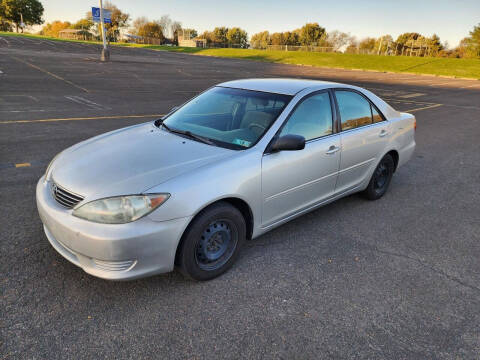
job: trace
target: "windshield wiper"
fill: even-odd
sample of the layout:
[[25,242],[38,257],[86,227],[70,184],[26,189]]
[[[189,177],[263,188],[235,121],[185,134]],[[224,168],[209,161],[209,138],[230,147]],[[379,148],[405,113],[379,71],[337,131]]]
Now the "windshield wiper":
[[168,127],[163,121],[159,124],[164,127],[167,131],[174,133],[175,133],[186,136],[194,140],[210,145],[217,146],[214,142],[207,138],[199,135],[194,134],[189,131],[172,128]]

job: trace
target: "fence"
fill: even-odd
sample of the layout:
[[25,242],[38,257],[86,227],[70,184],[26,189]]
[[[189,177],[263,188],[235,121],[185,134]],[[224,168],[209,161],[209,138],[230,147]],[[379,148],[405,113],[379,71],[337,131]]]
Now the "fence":
[[268,45],[263,49],[267,50],[282,51],[295,51],[316,52],[320,52],[325,53],[334,52],[334,48],[332,47],[310,46],[305,46],[283,45]]

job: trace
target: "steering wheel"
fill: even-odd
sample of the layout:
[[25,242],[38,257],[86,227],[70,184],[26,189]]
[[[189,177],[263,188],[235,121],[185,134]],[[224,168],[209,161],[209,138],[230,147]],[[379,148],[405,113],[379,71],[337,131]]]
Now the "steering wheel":
[[255,128],[260,129],[260,133],[259,134],[263,133],[266,129],[266,127],[262,125],[255,123],[251,123],[248,125],[248,129],[253,130],[251,131],[257,132],[253,129]]

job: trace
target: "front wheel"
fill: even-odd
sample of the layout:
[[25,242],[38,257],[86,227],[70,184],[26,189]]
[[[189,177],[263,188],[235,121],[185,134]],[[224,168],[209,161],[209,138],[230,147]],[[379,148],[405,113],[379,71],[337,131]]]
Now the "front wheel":
[[394,160],[390,154],[386,154],[382,159],[375,170],[367,187],[364,193],[365,197],[370,200],[376,200],[382,197],[386,192],[388,188],[392,178],[395,166]]
[[246,239],[246,226],[244,217],[236,208],[225,202],[221,202],[211,206],[204,210],[195,218],[186,231],[183,237],[177,260],[180,270],[184,275],[193,279],[202,281],[212,279],[220,275],[226,271],[232,266],[238,255]]

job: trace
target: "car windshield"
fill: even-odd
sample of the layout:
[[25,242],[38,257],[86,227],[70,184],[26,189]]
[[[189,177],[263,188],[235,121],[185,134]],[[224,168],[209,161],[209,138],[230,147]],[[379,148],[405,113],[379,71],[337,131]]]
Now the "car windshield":
[[189,136],[195,140],[205,140],[216,145],[233,149],[246,149],[256,144],[281,113],[292,97],[287,95],[239,89],[219,87],[214,87],[193,99],[163,120],[167,130]]

